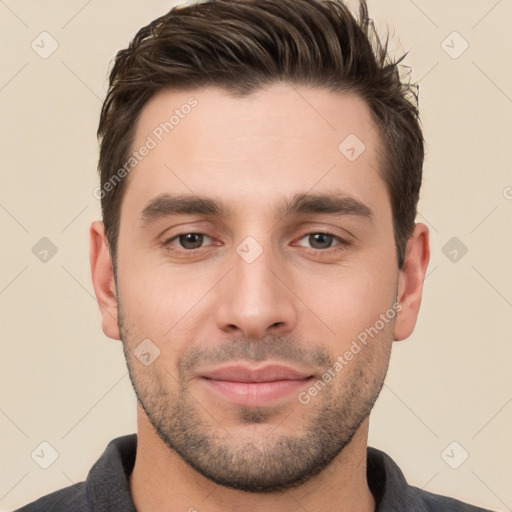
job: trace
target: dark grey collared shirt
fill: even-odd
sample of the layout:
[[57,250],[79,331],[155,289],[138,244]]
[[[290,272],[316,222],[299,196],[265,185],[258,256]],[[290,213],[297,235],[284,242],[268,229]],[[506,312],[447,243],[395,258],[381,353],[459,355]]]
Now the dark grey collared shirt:
[[[102,455],[90,470],[85,482],[75,484],[47,495],[19,509],[16,512],[136,512],[130,493],[128,478],[134,466],[137,443],[137,434],[132,434],[114,439],[110,442]],[[489,510],[473,506],[451,498],[434,494],[409,485],[400,469],[392,459],[382,451],[368,446],[367,451],[367,473],[368,483],[377,503],[376,512],[490,512]],[[337,507],[333,506],[331,510],[335,511]]]

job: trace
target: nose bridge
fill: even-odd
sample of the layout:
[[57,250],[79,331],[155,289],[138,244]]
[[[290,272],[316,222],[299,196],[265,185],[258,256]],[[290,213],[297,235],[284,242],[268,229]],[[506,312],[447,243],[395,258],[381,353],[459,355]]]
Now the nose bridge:
[[260,338],[270,329],[290,330],[294,327],[296,320],[296,313],[293,297],[278,276],[283,273],[277,257],[272,252],[271,244],[262,245],[253,237],[248,236],[236,248],[230,263],[233,268],[225,280],[219,298],[219,305],[217,309],[217,321],[219,328],[226,330],[240,329],[246,337]]

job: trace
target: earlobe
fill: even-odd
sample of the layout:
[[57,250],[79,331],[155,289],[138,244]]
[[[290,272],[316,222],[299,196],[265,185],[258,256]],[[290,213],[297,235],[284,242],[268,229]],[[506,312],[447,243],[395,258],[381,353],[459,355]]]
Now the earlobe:
[[92,280],[96,296],[102,317],[102,326],[104,334],[112,339],[121,340],[118,323],[118,310],[117,295],[110,252],[103,222],[97,221],[92,223],[90,230],[90,260]]
[[395,324],[394,335],[394,340],[397,341],[408,338],[414,330],[421,302],[423,285],[430,256],[429,239],[429,232],[426,225],[418,223],[407,243],[404,264],[400,272],[398,283],[397,301],[401,304],[401,309],[398,314]]

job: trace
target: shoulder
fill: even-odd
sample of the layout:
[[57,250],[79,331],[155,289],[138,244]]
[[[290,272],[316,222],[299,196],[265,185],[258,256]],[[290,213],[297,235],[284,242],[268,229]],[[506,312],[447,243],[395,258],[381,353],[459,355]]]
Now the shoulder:
[[131,499],[128,480],[128,476],[133,468],[135,457],[137,441],[137,434],[129,434],[110,441],[103,453],[90,470],[85,482],[77,483],[46,495],[18,509],[13,512],[93,512],[97,510],[123,510],[123,512],[134,512],[135,508]]
[[92,511],[84,490],[85,488],[85,482],[80,482],[53,492],[25,505],[13,512],[58,512],[62,511],[71,512],[88,512]]
[[367,454],[367,477],[369,486],[378,504],[376,512],[393,512],[397,510],[404,510],[418,512],[493,512],[449,497],[432,493],[408,484],[407,480],[394,460],[384,452],[372,447],[368,447]]
[[413,486],[409,486],[409,490],[417,496],[422,501],[429,512],[436,512],[440,511],[447,512],[493,512],[488,509],[481,508],[458,500],[453,498],[432,493]]

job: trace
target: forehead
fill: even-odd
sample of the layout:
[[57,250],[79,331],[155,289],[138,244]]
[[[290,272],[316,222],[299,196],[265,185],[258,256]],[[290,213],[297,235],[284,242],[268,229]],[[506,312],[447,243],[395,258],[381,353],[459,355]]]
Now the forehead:
[[141,112],[135,132],[133,150],[146,155],[139,158],[129,175],[129,182],[123,203],[140,214],[148,200],[164,193],[186,193],[203,197],[224,195],[228,201],[240,209],[280,203],[283,197],[307,192],[338,191],[367,203],[386,199],[386,191],[379,169],[381,142],[367,104],[355,94],[335,93],[322,89],[292,86],[288,84],[275,84],[242,97],[233,97],[224,90],[212,87],[185,91],[163,90],[154,95]]

